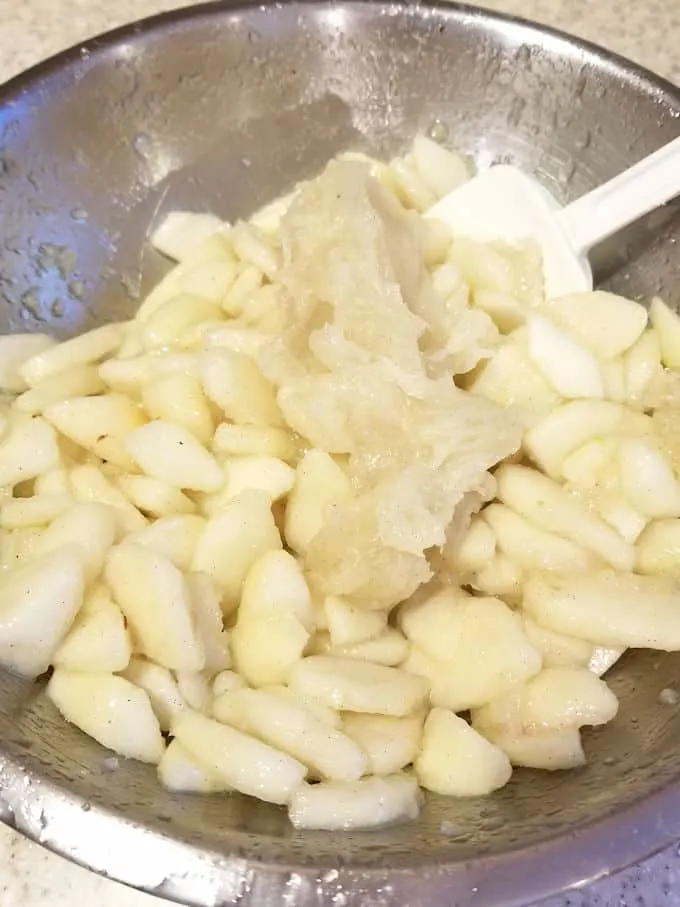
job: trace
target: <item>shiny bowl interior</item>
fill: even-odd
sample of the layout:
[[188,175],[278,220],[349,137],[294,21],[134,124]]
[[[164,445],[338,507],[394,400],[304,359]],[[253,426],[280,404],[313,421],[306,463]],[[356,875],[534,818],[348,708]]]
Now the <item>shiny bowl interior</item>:
[[[211,209],[229,220],[246,214],[322,166],[331,155],[348,147],[385,155],[403,149],[414,134],[438,122],[447,128],[451,143],[482,166],[500,159],[518,162],[563,198],[573,198],[680,133],[680,90],[604,51],[534,25],[451,4],[376,2],[215,3],[155,18],[77,47],[0,88],[0,325],[3,330],[51,330],[64,337],[91,325],[132,313],[144,288],[161,273],[162,261],[144,245],[150,225],[173,208]],[[680,709],[658,703],[661,689],[680,685],[680,656],[638,652],[627,656],[611,674],[623,707],[614,724],[586,735],[588,768],[563,775],[518,771],[507,788],[490,799],[459,801],[430,797],[418,822],[381,831],[345,835],[294,832],[282,811],[238,796],[208,797],[171,796],[158,786],[153,768],[120,761],[60,719],[43,695],[43,686],[0,674],[0,816],[46,846],[100,872],[155,893],[196,905],[453,905],[515,906],[607,873],[658,849],[680,833]],[[673,204],[596,252],[599,280],[638,299],[661,291],[672,304],[680,301],[680,216]]]

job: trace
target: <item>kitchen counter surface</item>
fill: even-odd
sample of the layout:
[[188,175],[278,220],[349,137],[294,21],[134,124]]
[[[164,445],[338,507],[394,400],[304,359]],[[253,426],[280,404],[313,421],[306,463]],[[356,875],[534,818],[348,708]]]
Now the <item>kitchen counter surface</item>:
[[[489,0],[479,5],[541,21],[604,45],[680,83],[680,55],[677,50],[680,33],[680,0],[545,0]],[[179,5],[169,0],[0,0],[0,82],[61,49],[110,28]],[[162,907],[165,902],[100,878],[62,860],[0,824],[0,907],[75,907],[80,904],[102,907]],[[544,903],[543,907],[680,907],[680,846],[676,846],[617,876]]]

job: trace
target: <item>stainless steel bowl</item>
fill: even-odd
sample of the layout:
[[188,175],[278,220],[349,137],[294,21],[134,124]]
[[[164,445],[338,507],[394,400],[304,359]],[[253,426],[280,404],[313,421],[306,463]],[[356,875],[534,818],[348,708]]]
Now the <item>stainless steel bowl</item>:
[[[321,166],[334,152],[351,147],[389,154],[437,122],[448,129],[451,142],[482,164],[501,158],[518,162],[567,199],[607,178],[680,132],[680,91],[627,62],[555,32],[465,6],[376,2],[295,2],[259,5],[245,2],[208,5],[164,16],[116,32],[53,59],[0,89],[0,315],[4,330],[47,329],[62,335],[133,311],[140,293],[159,273],[160,262],[144,246],[149,226],[163,212],[181,206],[211,209],[230,219],[246,213]],[[625,658],[611,678],[623,708],[612,726],[587,735],[588,768],[562,775],[519,771],[505,790],[486,801],[429,798],[419,822],[386,830],[347,835],[294,832],[281,811],[237,796],[203,798],[165,794],[150,767],[111,759],[111,755],[59,718],[44,698],[42,685],[0,676],[0,815],[22,832],[83,865],[152,892],[196,905],[256,905],[260,907],[386,905],[521,905],[568,886],[584,884],[649,854],[680,835],[680,709],[658,703],[659,691],[680,682],[680,657],[641,652]],[[634,296],[662,292],[674,303],[680,296],[680,220],[673,205],[599,252],[599,274],[615,287]]]

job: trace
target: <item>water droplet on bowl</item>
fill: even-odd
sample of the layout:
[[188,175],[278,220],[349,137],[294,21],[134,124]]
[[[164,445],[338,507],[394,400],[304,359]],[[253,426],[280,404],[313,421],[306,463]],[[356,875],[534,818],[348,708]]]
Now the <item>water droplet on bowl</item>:
[[427,134],[431,140],[439,144],[444,144],[449,136],[449,131],[448,126],[439,119],[435,119],[428,129]]
[[583,150],[587,149],[590,145],[592,140],[592,135],[590,130],[586,129],[582,134],[576,136],[574,141],[575,147],[579,150]]
[[664,688],[659,692],[657,699],[658,703],[662,705],[673,706],[678,703],[680,697],[676,691],[670,688]]
[[526,100],[519,96],[513,98],[507,120],[509,126],[516,127],[520,122],[526,106]]
[[582,70],[579,75],[575,84],[574,95],[575,99],[580,100],[585,90],[587,83],[587,72],[584,70]]
[[516,62],[523,64],[527,64],[531,58],[531,51],[528,45],[522,44],[518,49],[515,55]]
[[77,222],[83,222],[87,220],[88,214],[86,210],[82,207],[78,206],[73,209],[70,213],[71,219]]
[[565,167],[561,175],[562,182],[567,188],[572,182],[576,173],[577,165],[575,160],[571,160]]
[[69,294],[73,299],[80,300],[84,299],[84,285],[82,281],[78,280],[72,280],[67,285],[67,289]]
[[139,133],[134,136],[132,144],[137,154],[144,158],[148,156],[151,153],[153,144],[152,140],[148,134],[144,133]]
[[36,289],[30,289],[21,295],[20,302],[21,308],[29,315],[37,319],[41,319],[40,306],[40,301]]

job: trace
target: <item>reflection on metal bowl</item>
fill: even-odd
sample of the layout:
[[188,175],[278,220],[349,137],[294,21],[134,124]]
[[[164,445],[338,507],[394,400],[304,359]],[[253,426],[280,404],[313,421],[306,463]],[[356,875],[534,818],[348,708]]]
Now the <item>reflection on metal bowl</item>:
[[[0,314],[3,330],[50,330],[62,335],[132,312],[141,293],[158,275],[163,264],[144,244],[151,223],[172,208],[210,209],[229,220],[250,212],[319,168],[337,151],[350,148],[388,154],[404,147],[416,132],[434,127],[481,166],[502,158],[520,163],[565,199],[575,197],[680,133],[680,91],[628,63],[554,32],[462,5],[358,2],[218,3],[170,14],[124,29],[62,55],[0,89]],[[680,678],[680,655],[629,654],[613,672],[613,686],[623,705],[615,723],[586,737],[589,767],[565,775],[518,771],[506,790],[482,802],[430,797],[418,822],[392,829],[344,835],[294,832],[282,811],[238,796],[201,798],[171,795],[159,788],[153,768],[117,760],[58,717],[38,686],[6,675],[0,677],[0,817],[61,854],[132,885],[191,904],[308,907],[315,905],[518,905],[595,878],[650,853],[680,834],[680,712],[657,697]],[[597,252],[596,271],[608,285],[635,298],[662,292],[672,304],[680,301],[680,222],[673,204]]]

